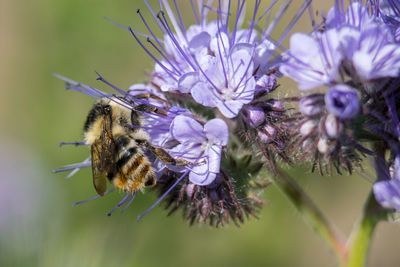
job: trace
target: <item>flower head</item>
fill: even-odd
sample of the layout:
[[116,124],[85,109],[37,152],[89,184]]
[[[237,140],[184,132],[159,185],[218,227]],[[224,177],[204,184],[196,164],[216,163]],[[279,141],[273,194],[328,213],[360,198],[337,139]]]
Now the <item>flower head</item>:
[[[260,91],[266,92],[275,86],[272,78],[268,78],[270,69],[274,67],[273,58],[276,48],[280,43],[310,2],[305,1],[303,6],[284,33],[280,41],[274,43],[269,36],[287,9],[282,7],[269,25],[260,26],[262,20],[266,20],[275,5],[275,1],[263,14],[258,14],[261,4],[260,0],[255,1],[253,15],[248,27],[243,27],[243,20],[245,13],[245,1],[238,0],[235,13],[232,0],[220,1],[216,7],[208,6],[202,1],[198,1],[199,8],[197,9],[192,5],[196,23],[188,27],[183,24],[179,7],[175,4],[177,16],[173,12],[167,1],[163,0],[160,12],[156,15],[149,5],[148,6],[155,20],[164,33],[163,38],[157,38],[154,34],[139,10],[139,14],[151,35],[147,40],[150,45],[157,53],[153,54],[139,39],[136,32],[129,28],[134,37],[145,50],[156,62],[152,83],[166,93],[177,92],[188,94],[197,103],[207,107],[216,108],[227,118],[233,118],[237,116],[244,105],[250,103]],[[207,13],[215,13],[217,18],[211,21],[207,18]],[[233,28],[228,27],[230,23],[234,24]]]
[[396,77],[400,72],[400,46],[395,40],[393,35],[388,26],[381,22],[373,15],[369,13],[367,7],[356,1],[343,14],[340,3],[330,10],[327,20],[325,31],[316,31],[309,35],[297,33],[291,37],[290,49],[285,56],[286,60],[280,68],[283,73],[297,81],[301,90],[311,89],[323,85],[330,86],[351,80],[357,83],[368,82],[374,79],[389,77]]
[[359,102],[357,93],[355,90],[351,89],[347,86],[343,85],[337,85],[331,88],[325,96],[325,101],[327,110],[337,116],[337,117],[345,119],[353,117],[358,114],[359,108]]
[[200,164],[192,167],[189,174],[189,180],[193,183],[199,185],[208,185],[212,183],[220,172],[220,166],[222,147],[228,145],[229,135],[228,127],[222,119],[214,119],[207,122],[204,126],[195,120],[186,116],[180,115],[173,120],[171,127],[171,133],[175,140],[179,142],[179,144],[169,151],[178,158],[182,158],[194,162],[205,162],[204,164]]
[[[374,184],[373,189],[376,199],[383,207],[388,208],[393,208],[400,213],[400,154],[395,157],[392,163],[391,169],[391,173],[387,171],[385,176],[389,176],[383,179],[382,179]],[[384,177],[379,177],[382,178]]]

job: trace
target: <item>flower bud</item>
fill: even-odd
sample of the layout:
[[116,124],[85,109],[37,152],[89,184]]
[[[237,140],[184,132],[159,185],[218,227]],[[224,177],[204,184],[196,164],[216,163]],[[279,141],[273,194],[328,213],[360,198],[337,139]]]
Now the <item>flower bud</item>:
[[342,119],[346,119],[354,117],[358,113],[359,109],[359,102],[357,92],[346,85],[337,85],[332,87],[329,91],[325,96],[325,103],[328,110],[330,112]]
[[338,138],[340,134],[342,127],[341,123],[335,115],[331,113],[329,113],[326,117],[324,125],[325,126],[326,134],[331,138]]
[[300,131],[301,135],[306,136],[312,133],[312,130],[313,132],[317,124],[315,121],[310,120],[306,122],[300,127]]
[[318,150],[320,153],[325,154],[328,150],[328,140],[325,138],[320,138],[318,142]]
[[258,132],[258,136],[263,143],[269,143],[273,141],[274,141],[276,134],[276,129],[273,127],[267,124]]
[[245,108],[244,107],[243,113],[246,121],[250,126],[255,127],[260,126],[265,120],[265,114],[264,110],[260,107],[254,106],[249,106]]
[[255,93],[256,96],[262,96],[267,94],[271,92],[275,89],[277,85],[277,81],[275,75],[271,74],[272,75],[264,75],[259,78],[256,82]]
[[301,98],[299,102],[299,108],[302,114],[306,116],[314,116],[319,114],[323,111],[324,107],[324,104],[323,95],[319,94],[314,94],[316,95],[312,95]]

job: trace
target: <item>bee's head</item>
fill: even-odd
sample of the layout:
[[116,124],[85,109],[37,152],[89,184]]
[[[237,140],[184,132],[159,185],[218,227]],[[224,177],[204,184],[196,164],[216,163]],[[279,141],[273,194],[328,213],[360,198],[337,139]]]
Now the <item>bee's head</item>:
[[103,106],[103,111],[105,115],[106,113],[106,115],[111,113],[111,106],[108,104],[107,104]]

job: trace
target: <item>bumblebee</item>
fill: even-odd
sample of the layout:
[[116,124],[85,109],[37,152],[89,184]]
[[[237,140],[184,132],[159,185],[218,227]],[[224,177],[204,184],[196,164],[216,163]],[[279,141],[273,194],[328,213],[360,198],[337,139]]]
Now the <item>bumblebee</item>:
[[87,117],[84,127],[84,138],[91,148],[91,158],[93,181],[95,189],[99,195],[103,195],[107,187],[107,178],[111,184],[125,192],[135,192],[145,187],[152,187],[156,185],[155,174],[150,161],[145,152],[149,151],[166,164],[182,166],[190,163],[181,159],[176,160],[164,150],[160,148],[152,146],[148,134],[141,128],[142,124],[140,112],[154,112],[166,116],[166,112],[155,107],[144,104],[139,105],[134,108],[128,107],[127,100],[121,97],[112,97],[110,98],[103,98],[94,104]]

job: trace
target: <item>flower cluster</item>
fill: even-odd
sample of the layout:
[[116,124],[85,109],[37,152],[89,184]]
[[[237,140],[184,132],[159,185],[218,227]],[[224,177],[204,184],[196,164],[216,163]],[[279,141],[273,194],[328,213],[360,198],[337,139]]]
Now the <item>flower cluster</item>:
[[[290,48],[284,56],[284,61],[279,68],[282,73],[298,82],[299,89],[307,92],[321,86],[327,88],[326,93],[313,93],[299,98],[299,108],[301,116],[297,116],[294,131],[294,150],[302,153],[302,158],[307,159],[314,154],[314,165],[319,164],[321,171],[326,165],[328,172],[334,166],[340,174],[340,168],[351,172],[354,166],[359,166],[363,155],[367,154],[377,158],[380,163],[378,181],[374,186],[375,198],[385,207],[398,207],[399,192],[396,160],[399,155],[399,131],[398,108],[399,104],[400,46],[398,42],[399,18],[399,6],[397,2],[389,0],[365,5],[362,1],[355,1],[346,8],[344,1],[336,1],[336,5],[330,10],[324,22],[324,27],[316,27],[312,34],[294,33],[290,40]],[[376,143],[383,142],[391,153],[390,159],[385,160],[385,153],[380,155],[375,151],[368,150],[363,143]]]
[[[157,13],[147,1],[145,2],[151,15],[148,19],[140,9],[136,11],[149,33],[140,33],[131,28],[112,22],[127,30],[154,61],[155,65],[147,84],[133,84],[127,92],[112,84],[99,75],[98,79],[117,91],[123,105],[131,109],[142,110],[144,125],[126,124],[126,127],[140,127],[148,134],[151,144],[161,148],[173,158],[189,163],[181,166],[166,163],[150,153],[157,181],[160,198],[154,206],[164,199],[170,204],[174,203],[172,211],[182,206],[188,220],[208,222],[213,225],[228,223],[230,217],[234,222],[243,222],[247,215],[256,216],[256,211],[264,203],[255,192],[269,184],[255,179],[262,165],[258,158],[249,155],[251,142],[240,143],[246,135],[249,141],[256,140],[267,159],[274,159],[272,151],[289,161],[284,151],[288,136],[286,131],[278,127],[278,123],[287,118],[282,101],[271,98],[267,95],[277,88],[278,67],[279,57],[277,49],[310,3],[306,0],[276,42],[271,37],[289,7],[289,3],[278,6],[275,1],[262,11],[262,0],[256,0],[253,6],[251,19],[246,23],[246,0],[224,0],[214,4],[200,0],[191,2],[195,24],[186,27],[183,21],[183,12],[175,1],[173,6],[166,0],[160,0],[160,8]],[[56,75],[67,82],[67,88],[88,94],[98,99],[106,97],[112,99],[116,96]],[[91,166],[89,157],[82,163],[65,166],[61,171],[73,171],[71,175],[81,168]],[[129,206],[137,192],[126,192],[125,196],[111,212],[123,205]],[[163,33],[160,38],[150,26],[150,21],[155,22]],[[242,145],[248,146],[249,152],[238,147]],[[74,144],[85,144],[85,142],[75,142]],[[143,99],[144,94],[151,97]]]
[[[347,5],[343,0],[335,1],[335,5],[319,25],[313,21],[314,29],[311,33],[294,33],[290,38],[290,48],[279,55],[282,42],[311,2],[306,0],[276,41],[271,36],[290,5],[290,0],[273,11],[277,6],[275,1],[262,12],[262,0],[256,0],[253,6],[251,19],[245,24],[246,9],[244,0],[225,0],[213,5],[211,1],[190,1],[195,24],[185,27],[183,12],[175,1],[173,6],[166,0],[161,0],[158,13],[145,1],[151,16],[147,19],[141,10],[136,11],[149,33],[138,33],[130,27],[119,25],[128,31],[155,63],[147,84],[135,84],[125,91],[113,85],[99,75],[99,80],[116,90],[123,105],[133,110],[142,110],[144,125],[127,124],[126,127],[139,127],[145,130],[152,145],[161,148],[173,158],[188,163],[177,166],[150,155],[157,180],[156,190],[161,197],[150,209],[163,200],[171,213],[180,208],[190,222],[208,222],[212,225],[222,225],[231,221],[242,222],[247,215],[256,216],[256,212],[263,203],[255,192],[269,184],[256,178],[265,160],[272,175],[277,173],[277,158],[289,164],[312,159],[313,168],[318,166],[321,173],[345,170],[351,174],[355,168],[361,167],[364,156],[376,157],[378,180],[374,187],[376,198],[382,206],[399,210],[400,188],[400,126],[399,121],[400,89],[400,5],[394,0],[372,2],[354,1]],[[292,97],[279,98],[279,94],[271,94],[280,90],[279,79],[283,75],[295,80],[302,93]],[[97,98],[114,96],[59,76],[67,82],[67,88],[86,93]],[[127,192],[117,207],[130,204],[137,192]],[[389,150],[390,158],[370,149],[370,144],[381,144],[384,150]],[[90,166],[90,158],[79,164],[66,166],[63,170],[75,170]],[[163,34],[160,38],[150,26],[150,21],[155,22]],[[289,100],[299,104],[296,108],[288,107]]]

